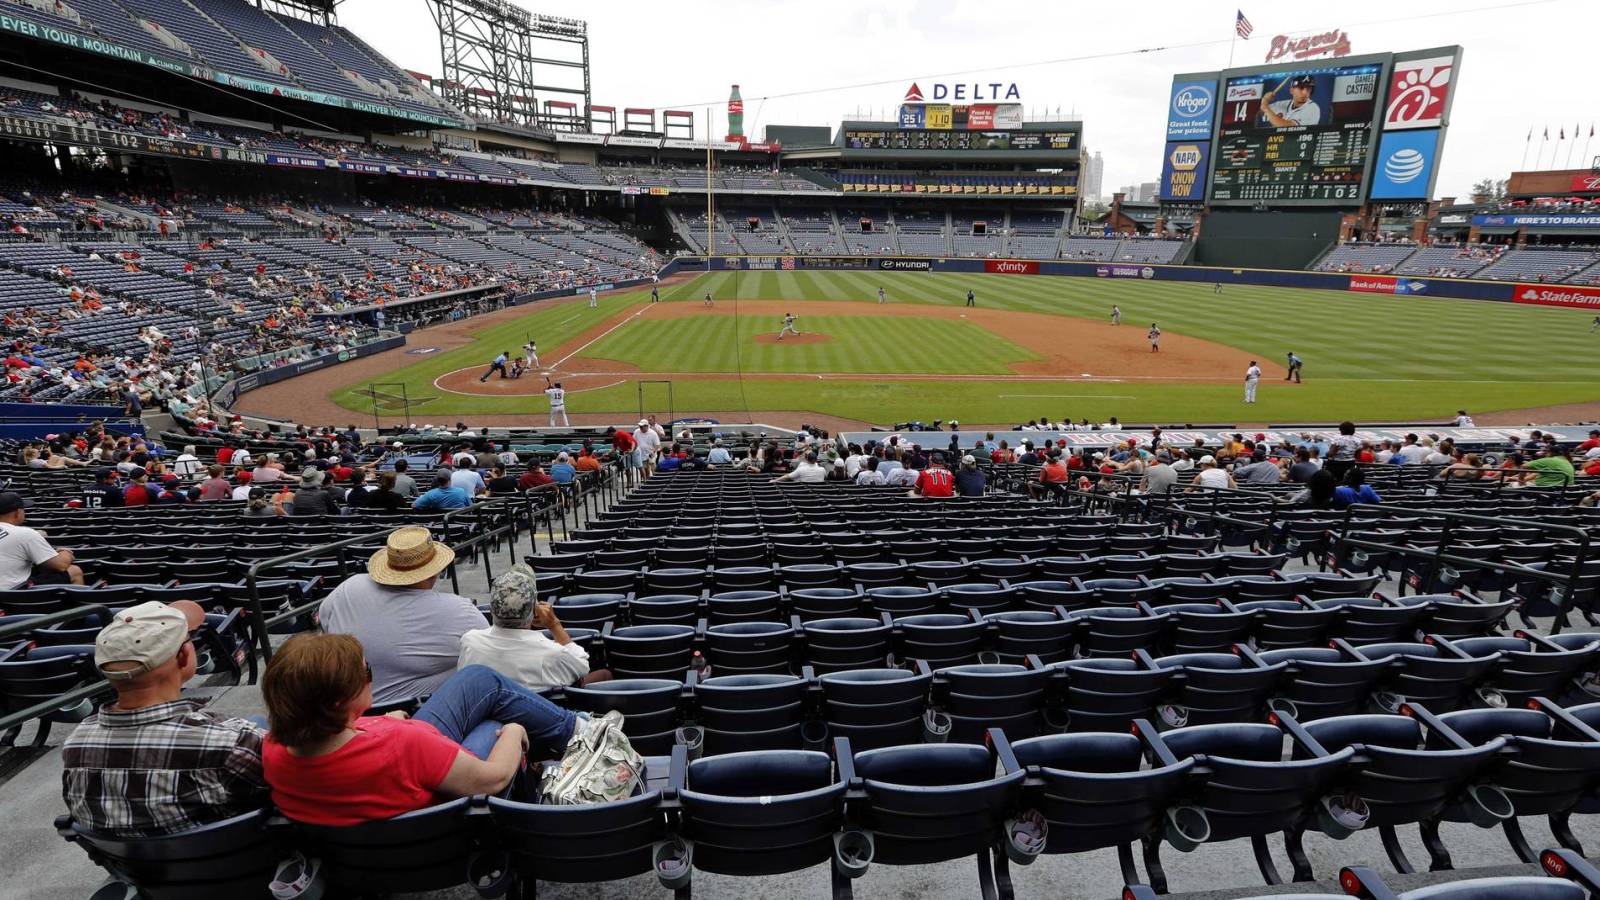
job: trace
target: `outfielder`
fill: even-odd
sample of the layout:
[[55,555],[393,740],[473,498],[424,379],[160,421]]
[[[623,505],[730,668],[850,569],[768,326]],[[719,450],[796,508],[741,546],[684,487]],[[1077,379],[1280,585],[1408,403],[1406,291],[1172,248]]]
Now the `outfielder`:
[[1244,380],[1245,388],[1245,403],[1252,404],[1256,402],[1256,393],[1262,372],[1255,360],[1251,360],[1246,372]]
[[1161,331],[1156,323],[1153,322],[1148,333],[1148,337],[1151,347],[1151,352],[1159,352],[1159,344],[1161,335]]
[[549,401],[549,423],[552,427],[556,425],[558,416],[563,427],[571,427],[565,408],[565,392],[559,382],[552,384],[547,375],[546,380],[547,387],[544,391]]
[[703,303],[703,307],[710,308],[714,305],[711,293],[707,291],[704,296]]
[[589,300],[588,307],[592,309],[598,307],[597,292],[595,287],[591,286],[589,289]]
[[966,295],[965,307],[975,307],[975,294],[973,290],[969,289]]
[[782,327],[776,339],[781,342],[786,334],[801,335],[795,327],[796,317],[791,313],[786,313],[782,322]]
[[1110,313],[1111,324],[1115,326],[1120,325],[1121,314],[1120,307],[1114,304]]
[[1288,371],[1284,380],[1288,381],[1292,380],[1296,383],[1301,383],[1301,370],[1304,362],[1292,351],[1287,354],[1288,366]]
[[1596,330],[1600,330],[1600,314],[1594,317],[1591,327],[1590,333],[1594,333]]
[[[886,291],[881,285],[877,290],[877,302],[881,305],[886,302]],[[1600,322],[1600,318],[1597,318],[1597,322]]]

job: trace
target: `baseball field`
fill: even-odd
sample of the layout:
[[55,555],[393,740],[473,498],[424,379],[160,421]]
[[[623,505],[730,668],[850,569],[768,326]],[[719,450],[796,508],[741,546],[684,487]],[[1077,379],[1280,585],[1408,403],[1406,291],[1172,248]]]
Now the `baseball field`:
[[[661,289],[662,303],[650,304],[648,289],[606,293],[592,311],[585,297],[535,304],[412,334],[406,349],[273,386],[293,406],[330,400],[348,412],[372,416],[374,388],[385,420],[401,420],[393,397],[407,397],[412,419],[542,423],[547,409],[542,373],[479,382],[492,357],[536,339],[542,368],[565,385],[573,421],[617,420],[639,412],[641,381],[646,383],[645,406],[665,412],[665,382],[671,381],[673,412],[741,421],[748,411],[794,419],[885,424],[912,419],[1003,425],[1039,417],[1169,423],[1426,420],[1452,417],[1457,409],[1538,419],[1600,400],[1600,334],[1589,334],[1589,312],[1475,301],[1275,288],[1229,287],[1219,294],[1209,285],[1072,278],[875,272],[726,272],[673,279]],[[1242,376],[1253,359],[1265,370],[1257,404],[1243,404]],[[1291,350],[1304,360],[1304,384],[1284,383],[1285,358]],[[775,340],[785,313],[796,314],[799,334]],[[1154,322],[1161,329],[1160,352],[1152,352],[1147,333]],[[1121,325],[1109,322],[1113,304],[1121,309]],[[976,307],[964,306],[967,290],[975,291]]]

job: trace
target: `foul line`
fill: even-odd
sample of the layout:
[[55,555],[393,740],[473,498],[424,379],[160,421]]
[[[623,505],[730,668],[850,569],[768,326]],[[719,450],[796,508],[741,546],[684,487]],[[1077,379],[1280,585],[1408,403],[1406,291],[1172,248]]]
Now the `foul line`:
[[998,399],[1036,399],[1041,398],[1064,399],[1102,399],[1137,400],[1137,396],[1127,395],[1103,395],[1091,394],[1087,395],[1073,394],[1000,394]]

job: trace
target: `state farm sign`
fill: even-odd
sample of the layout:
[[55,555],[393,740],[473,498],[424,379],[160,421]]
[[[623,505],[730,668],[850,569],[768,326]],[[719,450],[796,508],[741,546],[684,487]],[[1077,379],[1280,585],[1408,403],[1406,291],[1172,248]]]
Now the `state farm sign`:
[[1600,288],[1561,285],[1517,284],[1512,298],[1516,303],[1589,309],[1600,311]]
[[1039,265],[1038,261],[1015,260],[984,260],[984,271],[988,273],[1011,274],[1039,274]]

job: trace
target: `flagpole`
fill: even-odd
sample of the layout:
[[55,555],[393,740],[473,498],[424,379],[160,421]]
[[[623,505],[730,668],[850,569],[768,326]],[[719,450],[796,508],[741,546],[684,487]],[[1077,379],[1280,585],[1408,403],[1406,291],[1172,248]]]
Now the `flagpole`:
[[1519,170],[1526,171],[1526,157],[1531,147],[1531,127],[1527,137],[1525,140],[1525,148],[1521,163],[1519,166]]
[[1594,126],[1592,122],[1590,132],[1586,138],[1584,156],[1580,159],[1580,165],[1583,165],[1591,159],[1589,155],[1590,144],[1594,135]]

